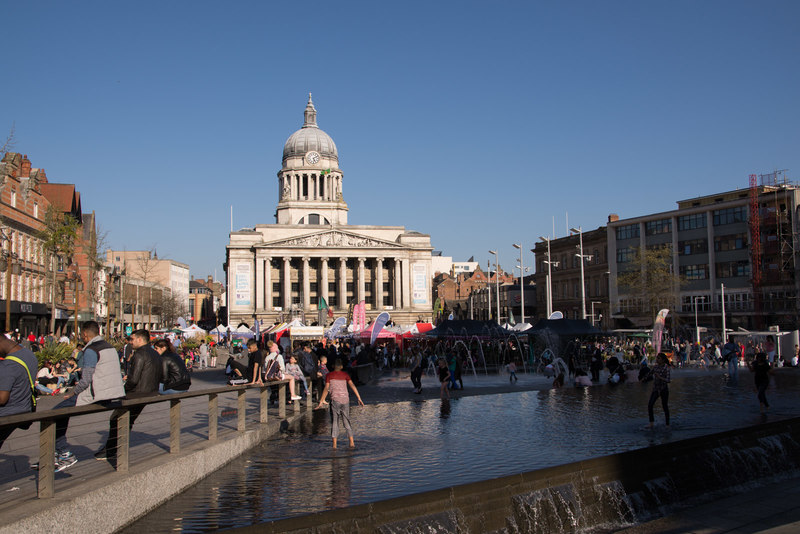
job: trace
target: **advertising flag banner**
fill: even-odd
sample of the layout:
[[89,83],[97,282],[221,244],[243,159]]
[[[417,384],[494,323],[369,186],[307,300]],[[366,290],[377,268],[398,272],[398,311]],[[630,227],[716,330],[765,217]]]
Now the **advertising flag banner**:
[[331,339],[335,337],[342,329],[347,323],[346,318],[342,317],[338,317],[333,323],[329,330],[325,334],[327,338]]
[[370,344],[374,344],[375,341],[383,328],[388,321],[390,317],[388,312],[382,312],[376,319],[372,326],[372,330],[370,340]]
[[666,318],[669,312],[669,309],[663,309],[659,311],[657,316],[655,320],[653,331],[653,346],[657,355],[661,351],[662,341],[665,323]]

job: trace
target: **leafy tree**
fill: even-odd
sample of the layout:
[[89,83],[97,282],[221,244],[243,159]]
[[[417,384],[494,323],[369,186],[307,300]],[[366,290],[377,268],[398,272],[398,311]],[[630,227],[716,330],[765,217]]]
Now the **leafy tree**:
[[678,306],[680,288],[686,283],[685,278],[673,271],[673,252],[670,246],[642,250],[638,248],[634,249],[634,256],[629,269],[618,274],[617,281],[620,293],[638,301],[641,313],[654,320],[659,310],[663,308],[667,308],[674,311]]
[[44,228],[40,231],[38,236],[42,241],[42,247],[49,257],[49,265],[51,277],[50,289],[51,305],[51,332],[55,332],[56,288],[56,273],[58,269],[58,262],[62,261],[66,264],[70,264],[77,248],[79,223],[74,217],[61,211],[54,205],[49,205],[45,213]]

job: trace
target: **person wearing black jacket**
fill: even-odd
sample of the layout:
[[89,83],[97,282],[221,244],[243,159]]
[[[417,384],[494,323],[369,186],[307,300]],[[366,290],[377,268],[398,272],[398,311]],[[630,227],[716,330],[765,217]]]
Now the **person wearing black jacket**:
[[[126,399],[132,399],[157,395],[162,372],[162,368],[159,354],[150,345],[150,335],[148,329],[135,330],[131,335],[131,341],[134,351],[130,359],[127,378],[124,386]],[[143,410],[145,406],[135,406],[128,409],[117,409],[112,412],[110,419],[109,435],[105,446],[95,454],[95,459],[115,461],[117,452],[117,420],[128,410],[130,414],[130,429]]]
[[159,339],[153,345],[154,349],[160,355],[162,368],[161,381],[159,385],[159,393],[164,394],[180,393],[188,390],[191,384],[191,376],[184,362],[175,352],[169,340],[165,339]]

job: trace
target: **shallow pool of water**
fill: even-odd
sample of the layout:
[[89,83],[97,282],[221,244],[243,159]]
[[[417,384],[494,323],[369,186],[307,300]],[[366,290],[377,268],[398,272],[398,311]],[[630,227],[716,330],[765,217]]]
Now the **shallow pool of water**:
[[729,384],[720,373],[685,376],[675,373],[670,388],[671,428],[666,430],[660,404],[656,405],[656,429],[648,431],[646,407],[653,385],[637,383],[465,397],[447,402],[436,400],[369,405],[350,409],[356,436],[356,449],[331,450],[328,412],[319,411],[216,472],[127,528],[124,532],[203,532],[369,502],[513,474],[761,423],[766,420],[800,416],[800,373],[788,368],[776,374],[767,395],[772,406],[766,419],[760,414],[750,374],[742,374],[738,384]]

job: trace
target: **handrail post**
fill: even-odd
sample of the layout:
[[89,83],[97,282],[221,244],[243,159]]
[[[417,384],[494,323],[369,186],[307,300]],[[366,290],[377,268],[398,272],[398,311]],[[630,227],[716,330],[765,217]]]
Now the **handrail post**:
[[246,428],[246,388],[243,388],[237,391],[238,397],[238,405],[237,414],[238,418],[237,429],[240,432],[244,432]]
[[269,388],[266,386],[262,386],[259,391],[260,405],[260,423],[268,423],[268,404],[270,392]]
[[[116,463],[116,471],[122,473],[127,473],[129,468],[130,420],[130,408],[122,408],[123,413],[118,417],[116,422],[117,426],[117,440]],[[108,452],[113,454],[113,451]]]
[[278,385],[278,411],[280,419],[286,419],[286,402],[285,398],[286,392],[286,382],[283,382]]
[[208,440],[217,440],[218,416],[218,403],[217,394],[213,393],[208,395]]
[[52,498],[54,494],[54,467],[55,445],[55,420],[49,419],[40,421],[39,449],[38,498]]
[[181,399],[170,400],[170,454],[176,454],[180,452],[180,444],[181,426],[180,422],[181,416]]

